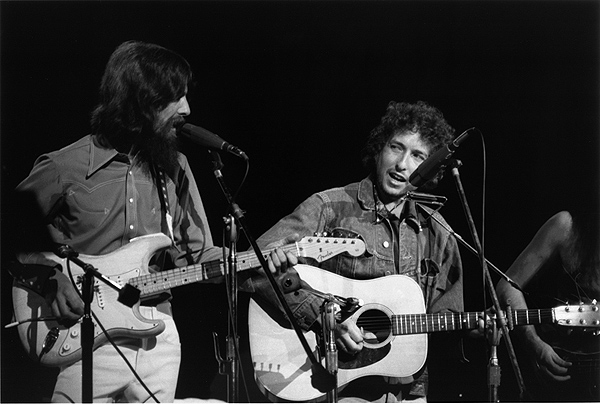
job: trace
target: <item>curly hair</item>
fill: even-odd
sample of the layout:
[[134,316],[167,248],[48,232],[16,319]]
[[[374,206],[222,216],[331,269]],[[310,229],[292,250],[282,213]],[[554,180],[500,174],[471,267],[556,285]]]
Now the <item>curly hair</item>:
[[104,147],[116,147],[120,144],[130,144],[143,132],[153,130],[158,112],[163,109],[170,103],[176,101],[185,95],[186,89],[192,79],[192,71],[188,62],[176,53],[158,45],[129,40],[119,45],[109,58],[101,83],[99,93],[99,102],[91,114],[92,133]]
[[398,133],[402,133],[407,131],[418,132],[425,143],[430,146],[433,152],[452,141],[455,130],[448,124],[439,110],[423,101],[412,103],[390,101],[387,107],[386,113],[382,118],[380,124],[371,131],[362,152],[362,163],[372,173],[376,167],[376,159],[391,137]]

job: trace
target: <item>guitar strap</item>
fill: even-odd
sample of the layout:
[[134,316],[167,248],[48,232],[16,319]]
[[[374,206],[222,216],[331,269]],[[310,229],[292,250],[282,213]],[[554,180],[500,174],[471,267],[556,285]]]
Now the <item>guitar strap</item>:
[[156,181],[161,208],[162,213],[163,231],[170,237],[173,244],[175,243],[174,239],[173,228],[173,219],[170,210],[168,194],[167,188],[166,173],[162,170],[158,168],[153,170],[155,174],[154,176]]

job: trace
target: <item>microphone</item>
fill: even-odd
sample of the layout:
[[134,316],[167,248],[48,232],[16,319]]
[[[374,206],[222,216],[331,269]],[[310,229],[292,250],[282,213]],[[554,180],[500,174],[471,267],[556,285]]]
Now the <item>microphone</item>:
[[437,205],[443,206],[447,202],[447,198],[443,196],[430,194],[420,193],[409,191],[406,195],[406,200],[410,200],[421,203]]
[[57,247],[55,251],[56,255],[61,258],[77,258],[79,254],[69,245],[64,244]]
[[419,165],[409,178],[409,183],[417,188],[423,185],[435,177],[438,173],[448,162],[458,147],[467,137],[471,129],[468,129],[455,139],[450,144],[446,145],[427,158],[424,162]]
[[213,149],[226,151],[243,159],[248,160],[248,156],[243,151],[227,142],[215,134],[201,127],[186,123],[181,128],[178,132],[178,134],[201,146]]

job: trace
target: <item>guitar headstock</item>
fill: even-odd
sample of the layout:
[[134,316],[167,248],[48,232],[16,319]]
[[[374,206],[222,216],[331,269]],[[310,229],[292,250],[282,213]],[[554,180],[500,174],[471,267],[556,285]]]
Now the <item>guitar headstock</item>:
[[362,255],[365,252],[366,248],[363,240],[356,238],[322,237],[318,236],[306,236],[296,243],[299,250],[299,256],[312,258],[320,262],[324,261],[336,255],[346,252],[355,257]]
[[600,328],[600,309],[596,303],[591,304],[569,305],[556,307],[553,309],[556,323],[563,326],[573,327]]

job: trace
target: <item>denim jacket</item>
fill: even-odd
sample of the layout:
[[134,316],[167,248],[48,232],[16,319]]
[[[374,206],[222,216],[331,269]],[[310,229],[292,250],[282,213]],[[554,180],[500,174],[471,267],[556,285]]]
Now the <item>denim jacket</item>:
[[[358,257],[342,254],[318,264],[308,259],[303,259],[307,263],[352,279],[370,279],[395,274],[406,275],[416,280],[423,290],[427,311],[431,313],[446,311],[463,312],[462,265],[456,240],[441,225],[431,218],[432,214],[449,228],[442,216],[409,200],[399,221],[389,217],[382,203],[376,200],[372,179],[366,178],[360,182],[314,194],[304,201],[289,215],[282,219],[257,240],[261,248],[276,248],[286,236],[296,232],[302,237],[322,232],[334,237],[349,236],[360,236],[366,243],[366,253]],[[318,321],[322,300],[300,288],[297,292],[284,295],[299,326],[308,331]],[[257,293],[272,303],[278,304],[268,280],[259,276],[251,278],[243,287]],[[398,231],[392,230],[395,225]]]
[[[366,244],[366,252],[357,258],[346,254],[340,254],[318,264],[304,257],[301,261],[352,279],[369,279],[398,274],[409,276],[421,285],[428,313],[447,311],[464,312],[461,259],[456,240],[447,230],[431,217],[432,215],[449,229],[448,225],[438,213],[409,201],[405,205],[404,211],[399,219],[391,215],[376,197],[372,179],[366,178],[360,182],[314,194],[304,201],[289,215],[282,219],[258,239],[260,248],[274,248],[280,246],[283,239],[293,233],[298,233],[301,237],[324,233],[333,237],[361,237]],[[309,285],[303,284],[299,290],[284,295],[298,325],[303,329],[317,332],[320,327],[320,309],[323,303],[322,299],[308,292]],[[255,292],[255,298],[262,299],[273,305],[281,306],[264,274],[251,278],[242,284],[243,289]],[[414,377],[388,378],[387,384],[410,384],[410,395],[426,396],[428,388],[428,374],[425,366]]]

